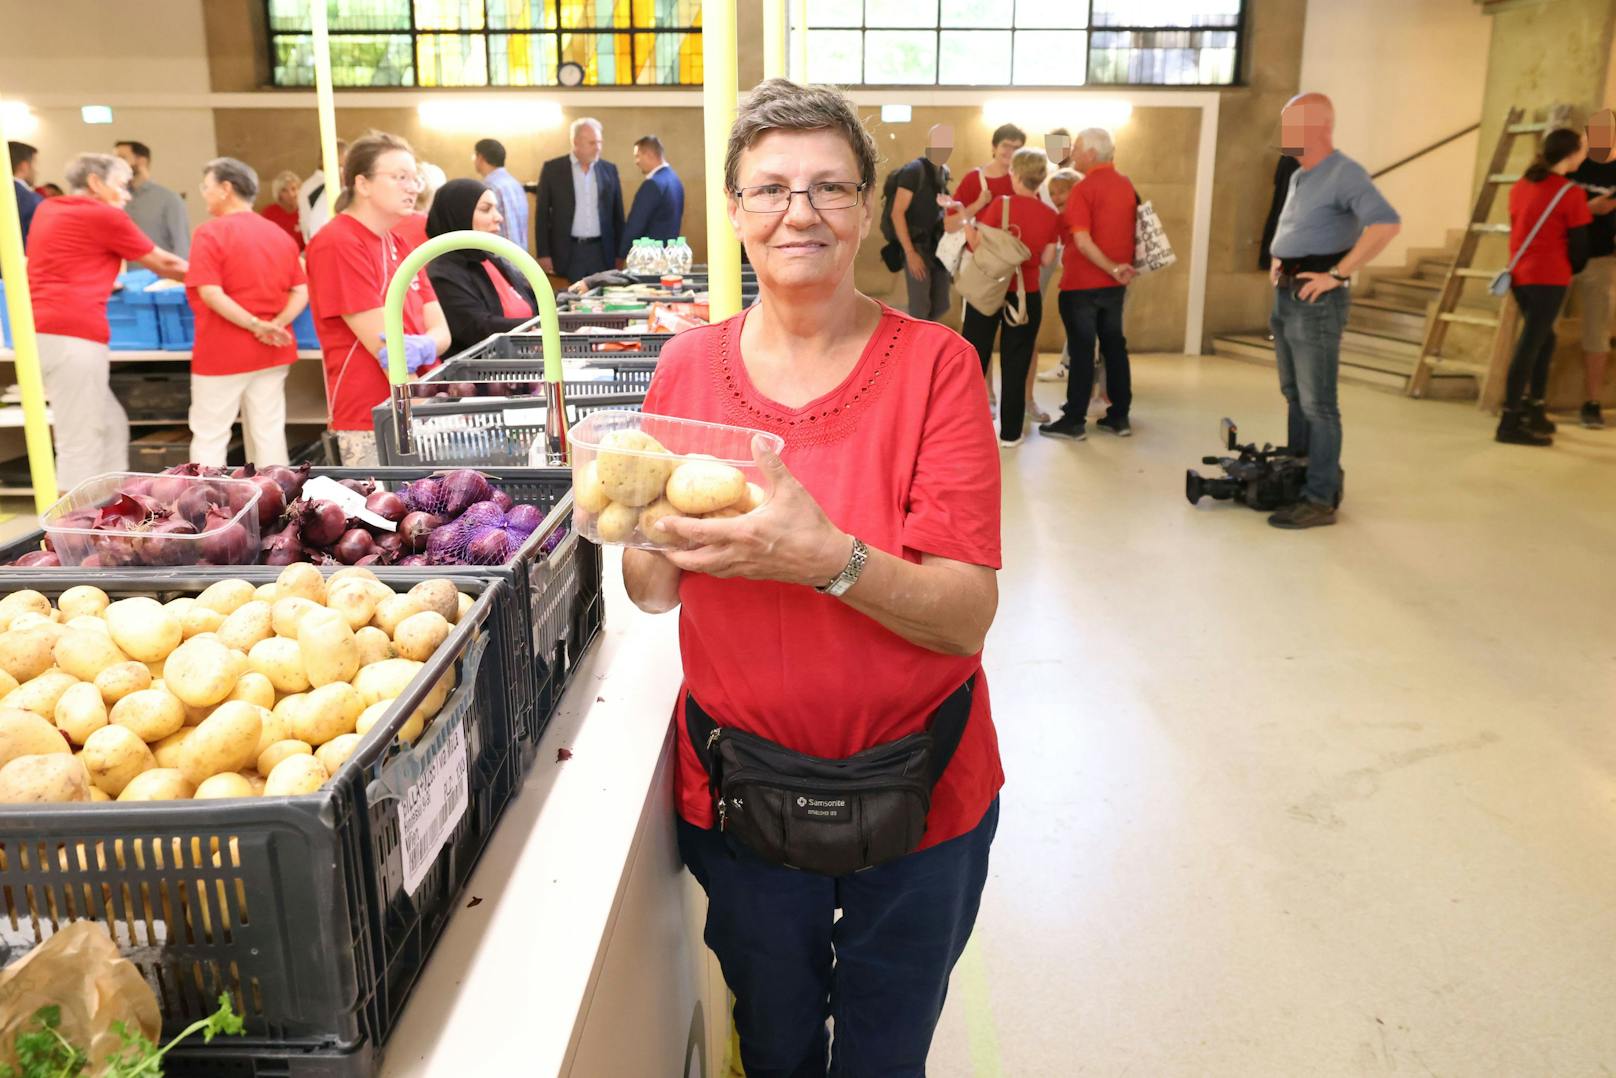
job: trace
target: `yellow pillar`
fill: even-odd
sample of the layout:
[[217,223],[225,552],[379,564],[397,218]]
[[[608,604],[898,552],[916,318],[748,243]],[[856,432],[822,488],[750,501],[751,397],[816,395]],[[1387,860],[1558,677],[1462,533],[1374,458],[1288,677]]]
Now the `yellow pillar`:
[[790,0],[792,9],[790,21],[792,30],[790,37],[791,51],[790,78],[805,85],[808,81],[808,13],[807,0]]
[[337,197],[343,187],[338,153],[330,59],[326,4],[324,0],[310,0],[318,116],[322,168],[324,172],[328,205],[334,210]]
[[765,79],[788,76],[787,61],[789,26],[787,15],[787,0],[763,0],[763,73]]
[[724,180],[724,167],[727,143],[737,105],[737,65],[736,0],[718,0],[703,5],[704,84],[703,91],[706,177],[705,186],[710,314],[714,322],[741,312],[740,248],[730,223]]
[[[0,198],[0,272],[3,276],[19,387],[21,392],[26,446],[36,508],[41,513],[58,499],[52,441],[40,368],[22,238],[20,217],[14,183],[6,182]],[[0,145],[6,142],[4,100],[0,98]]]

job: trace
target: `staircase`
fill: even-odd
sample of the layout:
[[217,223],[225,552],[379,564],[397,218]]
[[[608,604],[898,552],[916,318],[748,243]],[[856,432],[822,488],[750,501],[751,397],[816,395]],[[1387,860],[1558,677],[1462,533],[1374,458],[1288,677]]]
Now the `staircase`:
[[[1405,394],[1427,329],[1428,312],[1437,300],[1454,256],[1453,250],[1415,250],[1401,271],[1383,272],[1361,286],[1355,283],[1347,328],[1343,336],[1340,360],[1340,380]],[[1214,353],[1223,357],[1272,366],[1276,361],[1273,344],[1265,330],[1214,337]],[[1436,399],[1474,400],[1479,392],[1475,377],[1466,373],[1436,370],[1424,396]],[[1474,342],[1462,342],[1478,349],[1486,346],[1479,335]],[[1493,314],[1487,308],[1477,308],[1476,314]]]

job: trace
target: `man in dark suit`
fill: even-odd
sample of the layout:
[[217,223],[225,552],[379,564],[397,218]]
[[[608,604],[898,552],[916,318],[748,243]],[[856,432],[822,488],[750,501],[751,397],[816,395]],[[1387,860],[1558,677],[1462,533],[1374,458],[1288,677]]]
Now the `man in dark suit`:
[[626,226],[618,246],[618,258],[625,258],[633,241],[640,238],[651,238],[666,241],[676,240],[681,234],[684,199],[684,190],[681,180],[666,161],[662,144],[656,135],[645,135],[636,141],[634,157],[636,165],[644,175],[644,180],[635,195]]
[[624,213],[621,186],[615,165],[600,159],[603,129],[596,119],[582,117],[571,124],[572,153],[544,162],[539,179],[535,220],[535,251],[544,270],[575,281],[613,267],[624,226]]

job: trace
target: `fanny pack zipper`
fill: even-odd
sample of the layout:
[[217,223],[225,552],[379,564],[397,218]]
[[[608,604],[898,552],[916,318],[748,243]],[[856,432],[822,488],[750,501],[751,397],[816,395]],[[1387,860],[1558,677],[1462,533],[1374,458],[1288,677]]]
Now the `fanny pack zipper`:
[[[848,780],[847,784],[836,790],[814,783],[799,788],[819,793],[858,792],[874,789],[892,789],[917,792],[929,806],[929,784],[921,779],[899,778],[895,779],[870,779]],[[754,780],[763,780],[763,784],[784,789],[772,773],[754,768],[739,767],[730,778],[737,782],[746,781],[747,776],[753,776]],[[727,830],[727,800],[722,794],[716,777],[711,777],[710,782],[718,796],[715,804],[720,832]],[[706,751],[715,764],[719,760],[714,748],[727,729],[716,725],[706,740]],[[892,757],[908,756],[914,749],[906,748],[899,752],[889,753]],[[728,732],[744,741],[751,737],[740,730]],[[887,756],[869,756],[860,762],[884,761]],[[894,747],[901,745],[904,739],[890,743]],[[836,761],[822,761],[830,764]]]

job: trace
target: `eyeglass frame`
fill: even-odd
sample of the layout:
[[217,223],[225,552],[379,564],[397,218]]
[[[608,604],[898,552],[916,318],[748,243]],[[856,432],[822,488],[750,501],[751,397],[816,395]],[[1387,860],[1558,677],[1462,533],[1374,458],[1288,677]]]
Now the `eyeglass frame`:
[[384,177],[388,178],[401,188],[408,184],[413,185],[414,189],[418,191],[424,190],[426,186],[425,182],[418,173],[372,171],[364,174],[366,178],[373,180]]
[[735,197],[745,212],[764,214],[782,214],[790,211],[793,197],[800,194],[806,198],[811,208],[819,212],[857,208],[862,205],[864,192],[871,186],[871,181],[862,181],[854,185],[854,192],[858,197],[851,205],[823,208],[814,203],[812,192],[814,187],[830,184],[848,184],[852,181],[821,181],[805,189],[787,189],[785,204],[778,209],[754,209],[746,205],[746,195],[748,191],[756,191],[764,187],[785,186],[778,184],[762,184],[746,188],[733,188],[730,193]]

